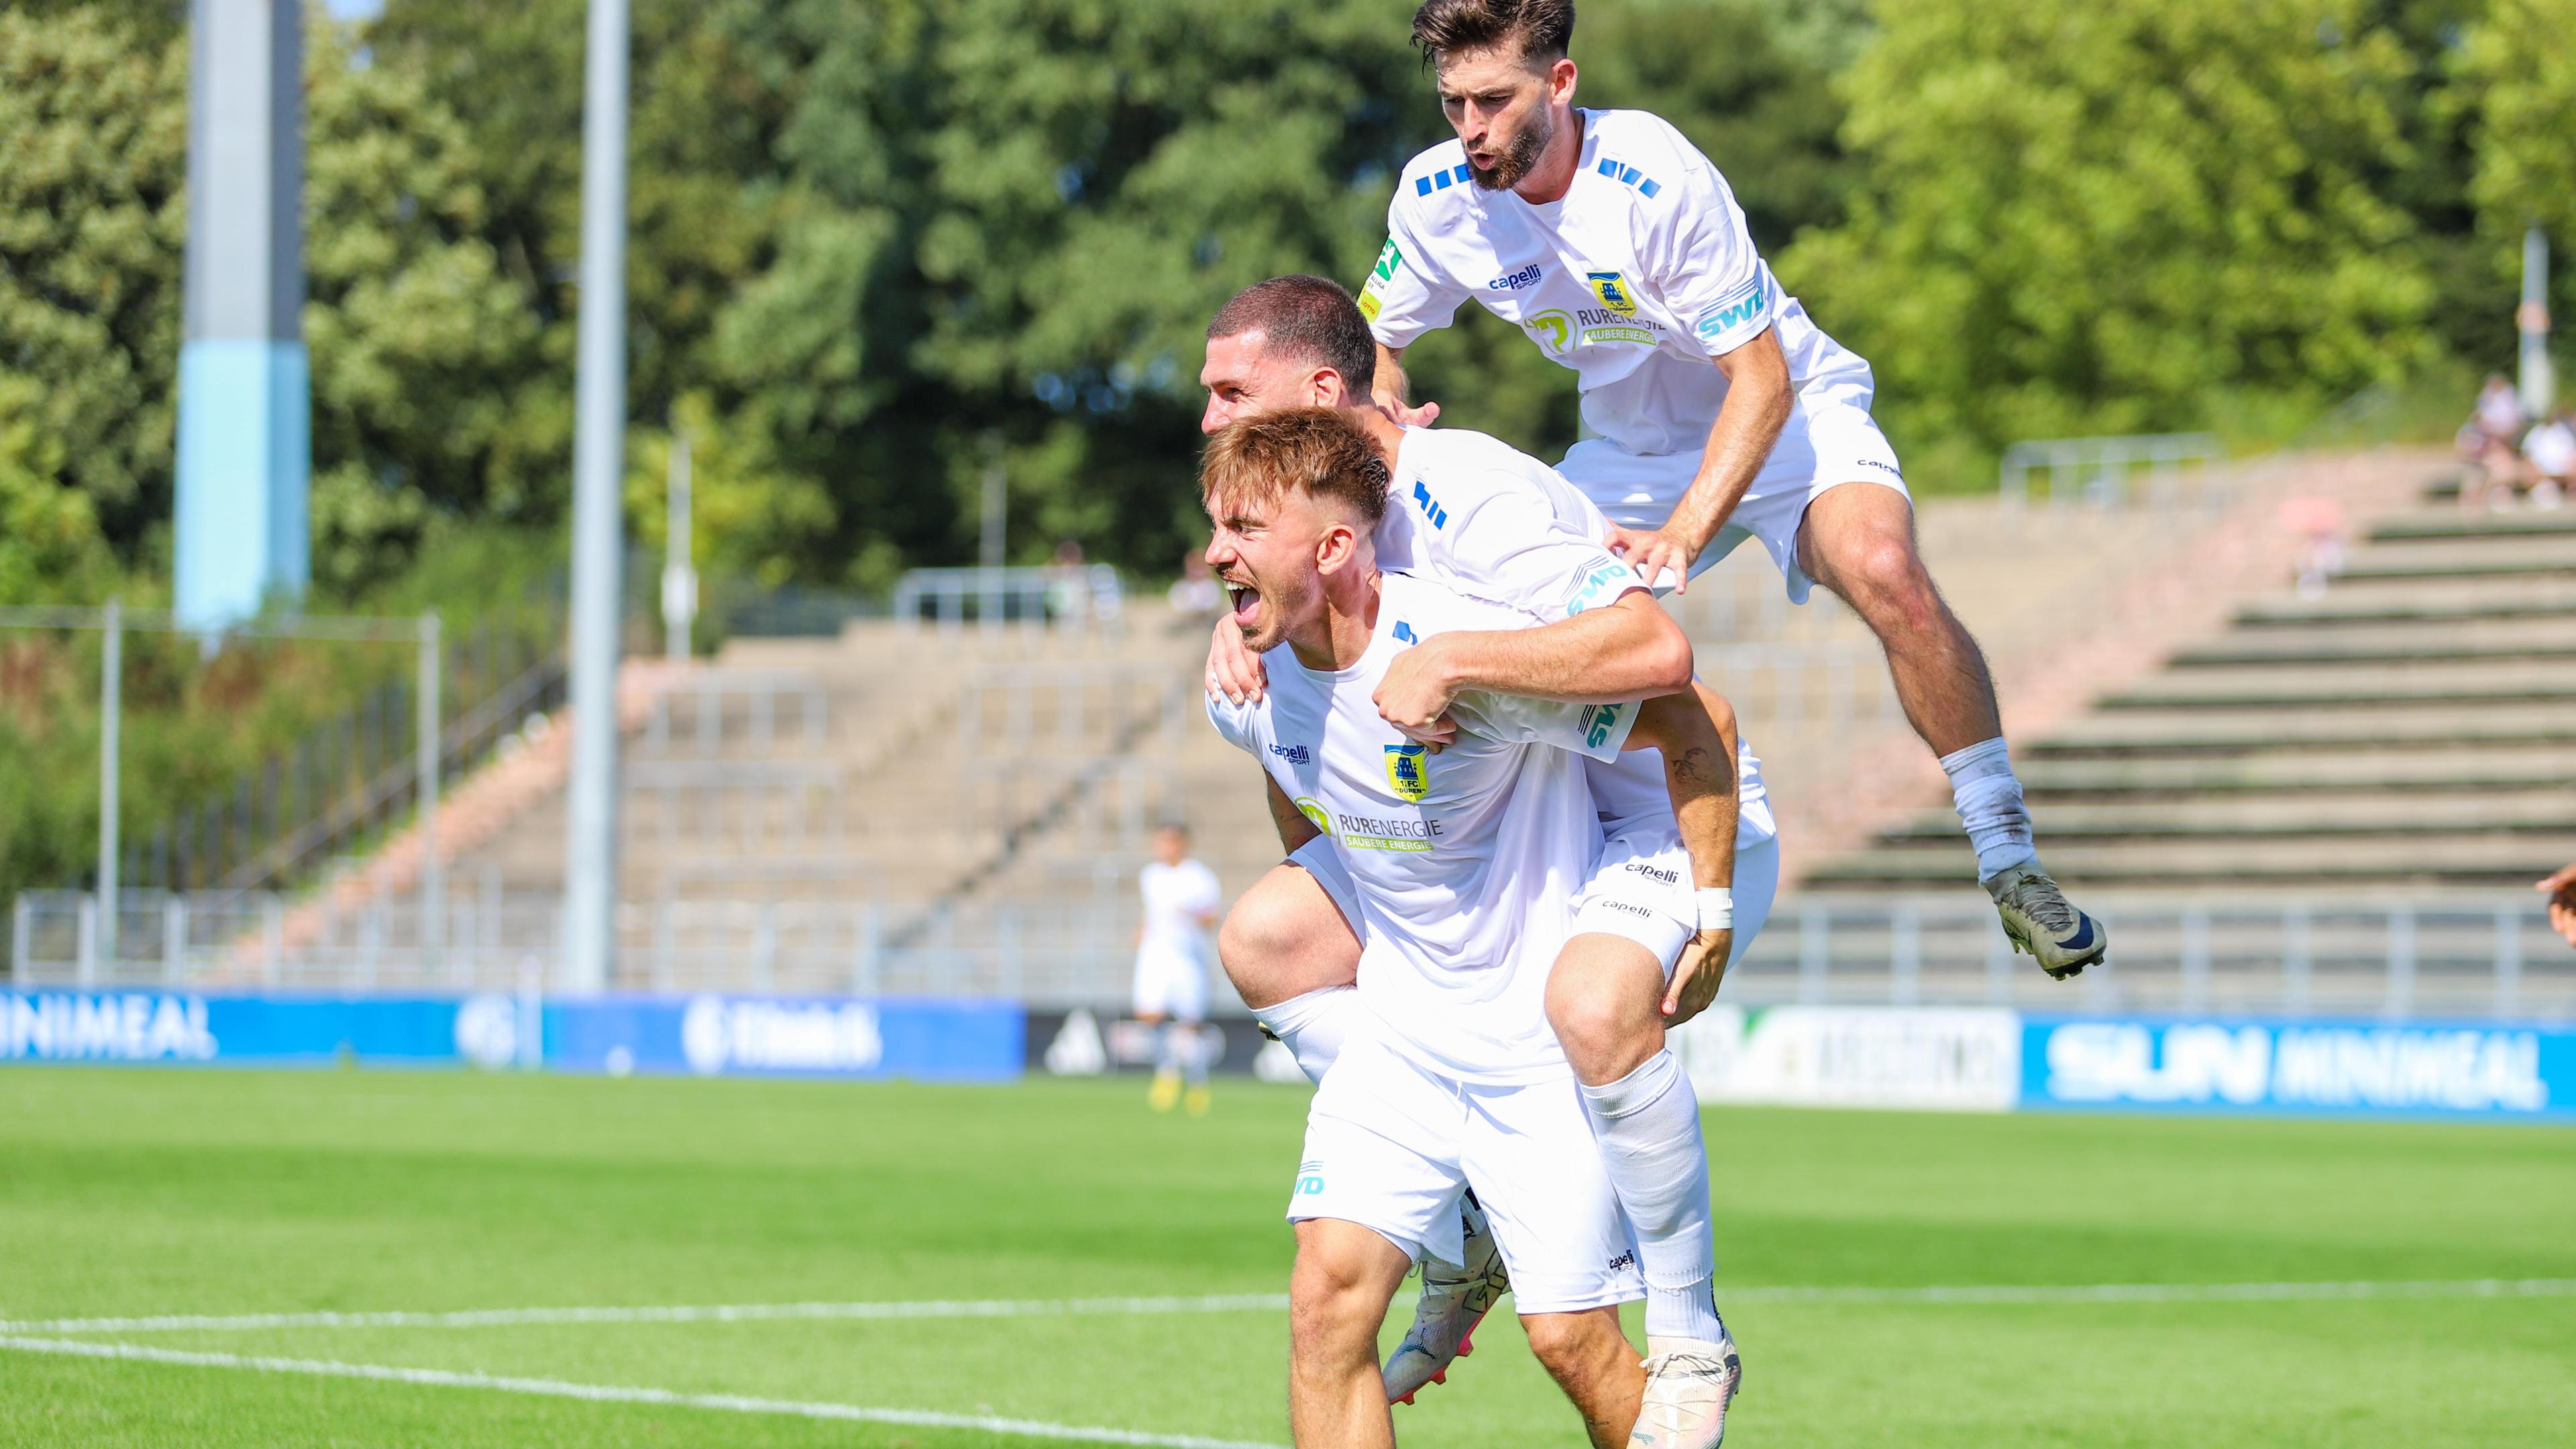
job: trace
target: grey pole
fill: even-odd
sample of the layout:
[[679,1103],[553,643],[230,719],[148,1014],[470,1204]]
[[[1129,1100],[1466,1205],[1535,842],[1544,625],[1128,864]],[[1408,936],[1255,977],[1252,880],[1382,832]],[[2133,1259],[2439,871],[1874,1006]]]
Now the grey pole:
[[621,454],[625,409],[624,279],[629,21],[627,0],[590,0],[587,41],[573,526],[572,704],[574,733],[569,788],[561,985],[571,992],[598,992],[608,985],[614,916],[617,747],[616,682],[619,658]]
[[2548,244],[2542,229],[2536,223],[2528,227],[2524,241],[2522,295],[2516,323],[2520,336],[2518,389],[2526,417],[2536,420],[2548,415],[2554,396],[2554,379],[2547,346],[2549,319],[2547,307]]
[[102,960],[114,962],[119,899],[119,771],[121,711],[121,601],[111,598],[104,612],[101,700],[100,809],[96,891],[100,901],[98,947]]
[[179,359],[174,537],[175,611],[184,625],[209,631],[255,613],[271,595],[301,595],[309,574],[310,365],[299,325],[305,290],[301,261],[302,141],[301,6],[288,0],[192,0],[183,339]]
[[418,804],[418,829],[421,845],[419,938],[425,971],[435,971],[443,955],[445,930],[445,892],[438,840],[441,755],[441,625],[436,612],[424,612],[419,621],[420,634],[417,694],[417,742],[416,789]]
[[685,429],[675,427],[672,434],[666,507],[666,560],[662,584],[662,603],[666,635],[666,657],[673,662],[686,662],[691,656],[691,632],[697,607],[697,581],[693,565],[692,512],[692,441]]
[[1000,630],[1003,622],[1002,571],[1006,558],[1007,506],[1007,479],[1002,441],[998,433],[988,433],[984,440],[986,463],[981,493],[980,584],[981,629],[988,634]]

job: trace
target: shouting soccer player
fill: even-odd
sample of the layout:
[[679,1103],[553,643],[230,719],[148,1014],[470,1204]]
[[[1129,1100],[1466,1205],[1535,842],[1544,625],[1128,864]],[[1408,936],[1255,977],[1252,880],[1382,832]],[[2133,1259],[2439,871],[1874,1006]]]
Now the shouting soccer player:
[[1412,37],[1436,72],[1441,106],[1458,136],[1407,165],[1389,210],[1389,238],[1359,300],[1380,345],[1375,394],[1402,421],[1428,423],[1437,407],[1406,408],[1402,351],[1425,332],[1447,325],[1469,297],[1523,330],[1548,357],[1578,373],[1583,420],[1594,435],[1569,451],[1559,470],[1610,516],[1613,546],[1650,581],[1670,574],[1677,586],[1749,537],[1761,541],[1799,603],[1818,580],[1851,605],[1882,641],[1906,716],[1940,759],[2005,931],[2053,977],[2071,976],[2106,954],[2105,928],[2070,904],[2038,862],[2022,788],[2010,765],[1993,689],[1979,648],[1941,598],[1916,551],[1909,497],[1893,452],[1869,413],[1874,383],[1868,365],[1821,330],[1770,274],[1723,176],[1676,128],[1643,111],[1576,109],[1572,0],[1429,0],[1414,15]]
[[[1259,701],[1209,700],[1220,733],[1264,764],[1269,792],[1315,820],[1343,868],[1366,946],[1358,983],[1365,1009],[1315,1098],[1289,1211],[1299,1244],[1292,1284],[1291,1422],[1299,1446],[1393,1444],[1375,1343],[1390,1298],[1413,1259],[1460,1257],[1459,1203],[1470,1188],[1489,1216],[1532,1347],[1580,1411],[1594,1445],[1715,1445],[1741,1371],[1732,1346],[1720,1340],[1651,1354],[1641,1370],[1618,1325],[1617,1304],[1643,1296],[1636,1251],[1604,1155],[1545,1010],[1552,958],[1604,933],[1671,966],[1691,938],[1722,961],[1729,947],[1736,806],[1726,705],[1697,683],[1636,706],[1580,705],[1466,691],[1449,701],[1444,744],[1417,743],[1382,718],[1372,696],[1399,662],[1447,637],[1523,627],[1514,611],[1378,565],[1374,539],[1389,507],[1388,470],[1374,442],[1340,410],[1297,407],[1236,421],[1210,443],[1201,478],[1214,535],[1206,557],[1234,599],[1231,619],[1251,649],[1270,652],[1270,688]],[[1593,884],[1603,836],[1582,762],[1649,746],[1662,752],[1675,868]]]
[[[1492,628],[1447,633],[1397,655],[1372,690],[1379,717],[1416,742],[1441,742],[1448,708],[1461,690],[1604,707],[1671,693],[1690,681],[1689,644],[1633,571],[1605,550],[1601,512],[1542,463],[1472,431],[1398,427],[1369,398],[1375,346],[1351,296],[1329,280],[1289,276],[1247,287],[1208,326],[1206,432],[1283,408],[1329,405],[1370,440],[1389,471],[1389,506],[1373,527],[1377,561],[1509,609]],[[1650,1352],[1678,1376],[1734,1353],[1715,1303],[1708,1167],[1694,1093],[1664,1035],[1708,1002],[1726,963],[1687,951],[1677,963],[1651,942],[1663,914],[1651,907],[1632,916],[1637,939],[1609,929],[1579,935],[1550,967],[1544,1005],[1607,1158],[1612,1185],[1638,1234]],[[1219,957],[1246,1003],[1319,1083],[1361,1011],[1352,981],[1364,978],[1361,921],[1343,851],[1286,796],[1272,793],[1273,813],[1290,856],[1237,901],[1219,932]],[[1586,769],[1607,840],[1586,889],[1605,896],[1681,873],[1661,763],[1644,751]],[[1494,1241],[1471,1209],[1462,1257],[1426,1263],[1414,1327],[1384,1372],[1388,1396],[1402,1398],[1443,1372],[1502,1288]],[[1777,881],[1777,844],[1752,752],[1738,746],[1735,951],[1751,940]],[[1236,705],[1259,702],[1267,674],[1230,617],[1211,640],[1210,692]]]

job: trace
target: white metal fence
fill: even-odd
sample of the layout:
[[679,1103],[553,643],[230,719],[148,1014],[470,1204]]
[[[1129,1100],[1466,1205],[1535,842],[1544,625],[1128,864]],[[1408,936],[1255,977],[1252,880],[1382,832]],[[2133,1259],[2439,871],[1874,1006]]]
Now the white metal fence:
[[[2576,1021],[2576,957],[2528,899],[2466,895],[2296,901],[2088,900],[2114,929],[2114,959],[2067,983],[2050,982],[2002,940],[1990,907],[1956,895],[1864,902],[1816,897],[1784,899],[1749,956],[1727,979],[1724,998],[1748,1004],[1989,1004],[2070,1011]],[[853,895],[823,900],[660,900],[621,908],[615,984],[622,989],[1009,996],[1043,1006],[1112,1002],[1126,996],[1137,916],[1127,863],[1104,856],[1088,881],[1059,881],[1060,894],[1016,903],[932,908]],[[282,898],[136,892],[124,896],[113,958],[100,953],[95,898],[61,891],[20,895],[11,913],[11,984],[20,987],[166,986],[199,989],[407,990],[515,989],[523,965],[554,962],[560,923],[554,895],[456,894],[440,945],[423,947],[417,898],[410,894],[339,912],[292,908]]]
[[1097,564],[1009,568],[927,568],[910,570],[899,579],[892,600],[893,617],[912,629],[930,623],[945,631],[961,630],[971,615],[981,632],[994,635],[1013,625],[1025,630],[1092,630],[1113,634],[1122,626],[1124,590],[1114,566]]
[[2189,500],[2211,506],[2224,500],[2213,465],[2223,457],[2216,436],[2204,432],[2025,441],[2009,445],[2001,460],[1999,486],[2002,504],[2010,512],[2026,506],[2035,479],[2055,508],[2080,500],[2094,507],[2112,509],[2130,506],[2173,508]]

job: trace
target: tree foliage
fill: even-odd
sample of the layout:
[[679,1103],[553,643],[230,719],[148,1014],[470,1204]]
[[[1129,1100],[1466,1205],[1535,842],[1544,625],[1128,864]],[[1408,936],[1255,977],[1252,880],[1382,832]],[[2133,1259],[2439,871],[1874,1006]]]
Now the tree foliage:
[[2420,359],[2434,290],[2415,251],[2418,221],[2378,189],[2411,163],[2403,117],[2410,57],[2351,0],[2043,0],[2005,8],[1963,0],[1909,0],[1880,9],[1882,32],[1843,81],[1853,109],[1845,141],[1868,159],[1849,225],[1794,246],[1779,268],[1828,325],[1872,360],[1900,445],[1947,441],[1977,452],[2016,438],[2203,425],[2220,409],[2273,402],[2309,408]]

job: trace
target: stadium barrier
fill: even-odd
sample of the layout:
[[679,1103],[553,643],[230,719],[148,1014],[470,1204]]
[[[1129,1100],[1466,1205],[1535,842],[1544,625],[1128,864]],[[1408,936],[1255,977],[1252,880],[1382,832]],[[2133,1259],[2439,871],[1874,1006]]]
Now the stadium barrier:
[[[2107,1111],[2378,1116],[2535,1121],[2576,1121],[2576,1028],[2527,1024],[2054,1016],[1987,1007],[1720,1006],[1671,1035],[1704,1103],[1966,1111]],[[1028,1012],[1015,1000],[700,993],[543,999],[532,976],[517,993],[416,996],[227,995],[166,991],[14,991],[0,994],[0,1062],[197,1066],[450,1066],[597,1074],[726,1075],[995,1082],[1033,1072],[1078,1077],[1147,1068],[1155,1058],[1154,1030],[1111,1011]],[[1193,1044],[1213,1069],[1295,1082],[1295,1063],[1250,1020],[1231,1017],[1202,1026]]]
[[531,984],[523,992],[440,996],[217,995],[162,991],[0,993],[0,1062],[253,1067],[356,1065],[546,1069],[572,1073],[765,1076],[1003,1082],[1020,1076],[1026,1057],[1026,1015],[1014,1001],[731,995],[632,995],[543,1000]]
[[1964,1111],[2116,1111],[2576,1121],[2576,1030],[2527,1024],[2054,1016],[1991,1008],[1729,1007],[1715,1007],[1671,1036],[1703,1102]]

